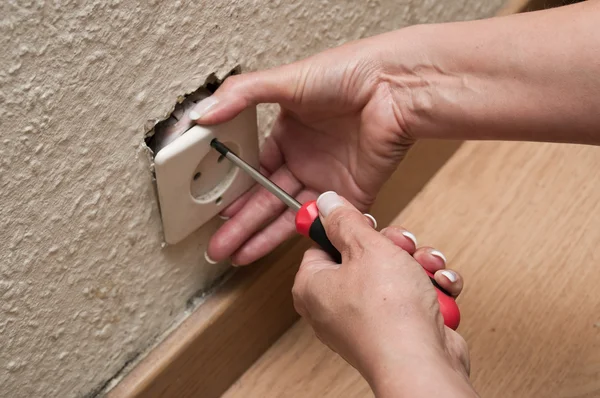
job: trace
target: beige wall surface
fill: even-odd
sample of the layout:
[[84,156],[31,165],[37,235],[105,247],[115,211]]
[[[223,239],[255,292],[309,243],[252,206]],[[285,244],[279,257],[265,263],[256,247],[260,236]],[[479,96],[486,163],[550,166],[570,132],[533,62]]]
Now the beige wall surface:
[[[69,397],[94,395],[128,362],[140,354],[185,313],[187,303],[214,282],[227,266],[208,266],[202,257],[207,239],[218,225],[217,219],[177,246],[162,248],[161,224],[148,161],[141,144],[146,126],[168,114],[178,96],[195,90],[211,72],[222,76],[238,63],[248,71],[288,62],[342,42],[416,23],[476,18],[492,15],[503,0],[389,0],[327,1],[323,0],[169,1],[95,0],[81,1],[5,0],[0,7],[0,397]],[[262,116],[261,125],[268,125],[269,115]]]

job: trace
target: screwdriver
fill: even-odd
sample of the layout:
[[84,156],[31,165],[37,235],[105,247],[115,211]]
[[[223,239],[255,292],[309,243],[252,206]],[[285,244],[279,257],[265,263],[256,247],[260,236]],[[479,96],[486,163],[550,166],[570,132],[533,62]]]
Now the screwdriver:
[[[324,227],[319,216],[319,211],[315,200],[309,201],[303,204],[299,203],[295,198],[290,195],[253,167],[240,158],[225,145],[215,138],[211,141],[210,145],[222,155],[236,166],[245,172],[263,187],[279,199],[291,209],[296,212],[295,223],[297,232],[311,239],[330,255],[333,260],[339,264],[342,262],[341,254],[333,245],[328,238]],[[443,316],[445,325],[455,330],[458,326],[460,321],[460,313],[457,305],[453,297],[440,286],[435,280],[433,274],[425,270],[435,288],[441,312]]]

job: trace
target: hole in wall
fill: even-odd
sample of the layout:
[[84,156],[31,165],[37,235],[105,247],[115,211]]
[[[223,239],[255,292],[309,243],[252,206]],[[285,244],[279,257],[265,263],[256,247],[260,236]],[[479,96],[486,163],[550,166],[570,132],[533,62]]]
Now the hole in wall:
[[164,119],[155,124],[153,128],[146,132],[144,141],[147,147],[151,150],[153,155],[163,148],[175,139],[183,134],[192,127],[195,123],[189,119],[188,114],[191,109],[199,102],[203,99],[209,96],[217,90],[226,78],[241,73],[241,67],[238,65],[227,74],[223,79],[219,79],[214,72],[208,76],[203,85],[191,93],[179,97],[171,113]]
[[[207,77],[203,85],[191,93],[178,97],[171,113],[160,121],[149,120],[146,125],[143,145],[146,149],[146,153],[152,165],[153,182],[154,192],[158,200],[158,187],[152,160],[160,150],[189,130],[195,123],[189,119],[188,113],[196,104],[216,91],[227,78],[242,73],[239,64],[220,80],[215,73]],[[218,159],[220,155],[216,151],[210,155],[212,160],[207,161],[206,166],[202,164],[202,159],[197,159],[200,163],[190,177],[190,192],[197,201],[201,203],[221,205],[223,200],[222,196],[232,183],[237,174],[237,170],[233,170],[228,161],[220,163]],[[210,161],[212,168],[207,167]],[[163,209],[159,207],[161,215]]]
[[[241,73],[241,66],[238,65],[220,80],[215,73],[210,74],[206,79],[203,85],[193,92],[178,97],[171,113],[161,120],[148,120],[145,130],[144,139],[143,143],[147,151],[150,160],[164,147],[191,128],[194,124],[187,116],[192,107],[203,99],[215,92],[227,77]],[[216,196],[209,193],[200,196],[201,198],[205,196],[213,200],[222,193],[216,186]],[[195,172],[191,182],[200,181],[202,177],[202,173]],[[157,197],[158,195],[156,181],[154,181],[154,190]],[[230,184],[233,178],[230,179],[226,184]],[[234,173],[230,173],[230,177],[234,177]],[[154,170],[152,172],[154,176]]]

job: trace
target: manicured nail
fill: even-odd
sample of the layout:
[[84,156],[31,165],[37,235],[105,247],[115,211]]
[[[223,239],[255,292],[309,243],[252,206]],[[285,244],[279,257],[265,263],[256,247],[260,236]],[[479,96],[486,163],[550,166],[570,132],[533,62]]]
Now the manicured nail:
[[219,262],[217,261],[216,261],[209,257],[208,253],[205,250],[204,256],[206,261],[211,264],[216,264]]
[[450,282],[454,283],[458,280],[458,276],[457,275],[454,271],[448,270],[443,270],[439,272],[446,277]]
[[230,218],[230,217],[219,215],[218,216],[219,218],[223,220],[229,220]]
[[374,229],[377,229],[377,224],[378,226],[376,219],[371,215],[367,213],[364,213],[364,217],[365,215],[371,222]]
[[415,247],[417,247],[417,240],[415,236],[415,235],[408,231],[404,231],[403,230],[402,235],[409,239],[414,243]]
[[438,250],[434,250],[436,249],[430,251],[430,254],[437,257],[441,259],[444,263],[445,265],[447,262],[447,260],[443,253]]
[[317,207],[320,213],[326,218],[332,211],[338,207],[343,206],[343,202],[337,193],[332,191],[328,191],[320,195],[317,201]]
[[204,99],[197,104],[189,113],[189,118],[194,121],[198,120],[208,112],[208,110],[218,103],[217,99],[211,96]]

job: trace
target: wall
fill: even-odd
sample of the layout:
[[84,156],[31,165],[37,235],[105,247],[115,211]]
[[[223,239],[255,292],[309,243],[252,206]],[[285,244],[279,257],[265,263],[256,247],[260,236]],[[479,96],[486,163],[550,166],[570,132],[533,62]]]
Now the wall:
[[[217,219],[178,246],[163,248],[159,214],[147,159],[141,145],[145,130],[169,112],[178,95],[195,90],[212,71],[221,76],[240,63],[247,71],[291,61],[338,43],[419,22],[473,18],[492,15],[502,0],[371,0],[341,2],[310,0],[283,1],[267,0],[214,2],[93,0],[85,1],[5,1],[0,5],[0,293],[0,395],[13,397],[50,396],[66,397],[92,395],[184,314],[187,305],[225,271],[225,266],[205,265],[203,254],[208,237],[218,225]],[[262,127],[271,119],[268,113],[260,118]]]

